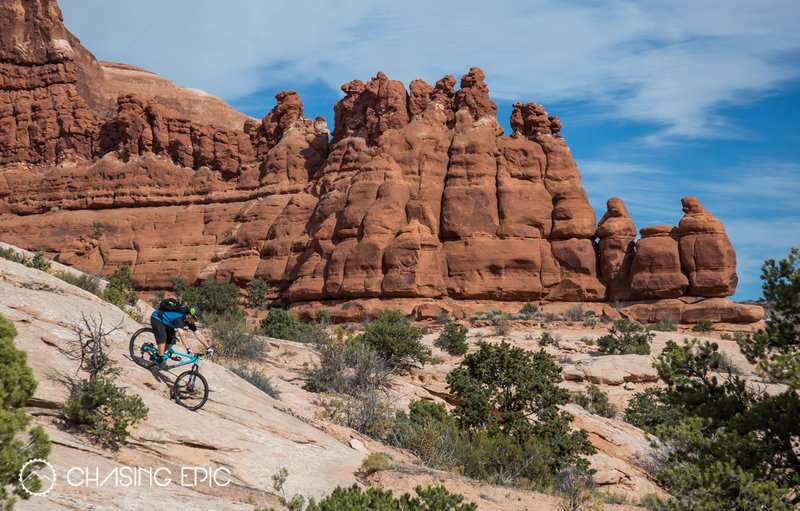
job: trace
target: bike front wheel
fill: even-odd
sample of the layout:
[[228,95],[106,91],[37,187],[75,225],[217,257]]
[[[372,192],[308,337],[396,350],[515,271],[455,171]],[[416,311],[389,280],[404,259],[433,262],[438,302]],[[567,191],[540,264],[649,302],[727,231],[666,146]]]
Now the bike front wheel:
[[155,363],[155,357],[158,352],[154,330],[151,328],[142,328],[135,332],[131,338],[129,346],[130,355],[134,362],[139,365],[145,367],[152,367]]
[[197,410],[205,404],[208,398],[209,390],[206,379],[198,371],[190,370],[180,374],[175,381],[173,388],[173,394],[177,403],[190,410]]

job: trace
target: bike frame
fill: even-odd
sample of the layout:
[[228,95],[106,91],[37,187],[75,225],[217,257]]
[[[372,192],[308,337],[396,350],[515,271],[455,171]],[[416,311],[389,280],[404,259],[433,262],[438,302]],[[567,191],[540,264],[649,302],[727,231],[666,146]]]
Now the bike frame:
[[[191,364],[194,364],[193,370],[196,370],[198,367],[199,357],[196,355],[190,356],[186,353],[176,351],[173,349],[173,345],[168,345],[168,347],[164,354],[166,356],[171,360],[176,360],[175,357],[177,357],[177,360],[182,360],[185,358],[189,359],[176,364],[171,365],[167,365],[167,369],[171,369]],[[149,348],[148,351],[152,349],[157,353],[157,351],[152,348]]]

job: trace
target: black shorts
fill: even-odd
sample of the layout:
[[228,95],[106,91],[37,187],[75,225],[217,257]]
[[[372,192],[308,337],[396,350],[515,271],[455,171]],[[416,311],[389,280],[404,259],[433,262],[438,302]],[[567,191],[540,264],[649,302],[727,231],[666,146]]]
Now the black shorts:
[[167,326],[162,322],[156,318],[151,316],[151,326],[154,331],[157,344],[167,343],[171,345],[177,344],[175,329]]

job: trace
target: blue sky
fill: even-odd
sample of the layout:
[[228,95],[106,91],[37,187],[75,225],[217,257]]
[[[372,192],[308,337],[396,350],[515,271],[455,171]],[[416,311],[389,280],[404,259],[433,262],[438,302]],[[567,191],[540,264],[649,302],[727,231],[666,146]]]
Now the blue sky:
[[323,116],[333,125],[333,105],[341,96],[340,85],[353,79],[368,80],[379,71],[406,84],[419,77],[432,84],[447,73],[459,78],[473,65],[483,68],[492,97],[499,105],[498,121],[507,129],[513,102],[538,102],[564,122],[563,134],[572,151],[598,219],[605,211],[605,201],[613,195],[624,199],[637,228],[657,224],[676,224],[682,215],[680,197],[695,195],[724,224],[737,252],[740,283],[734,300],[760,297],[760,266],[766,258],[785,258],[791,246],[800,246],[800,30],[800,3],[796,0],[694,0],[462,1],[457,3],[421,1],[275,1],[151,0],[59,0],[66,25],[98,59],[122,62],[148,69],[179,84],[208,91],[254,117],[262,117],[275,105],[274,95],[285,88],[299,91],[308,117]]

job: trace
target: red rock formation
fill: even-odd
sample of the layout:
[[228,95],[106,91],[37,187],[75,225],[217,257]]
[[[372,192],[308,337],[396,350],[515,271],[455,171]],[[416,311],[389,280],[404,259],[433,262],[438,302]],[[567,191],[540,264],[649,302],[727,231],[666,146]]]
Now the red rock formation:
[[681,199],[685,216],[680,220],[678,228],[681,262],[688,276],[690,284],[688,294],[692,296],[720,297],[734,295],[738,279],[736,272],[736,255],[721,222],[707,211],[694,196]]
[[675,226],[658,225],[644,228],[640,230],[641,238],[636,245],[636,251],[631,270],[631,289],[635,298],[645,299],[650,298],[674,298],[684,295],[689,283],[688,279],[682,271],[678,245],[679,238]]
[[618,198],[614,197],[607,200],[607,211],[598,224],[597,233],[599,240],[600,273],[602,280],[608,285],[608,299],[613,300],[618,299],[623,300],[631,297],[630,278],[631,267],[635,253],[635,240],[637,232],[623,201]]
[[[109,273],[119,263],[132,263],[137,286],[165,290],[177,274],[191,282],[201,278],[218,278],[245,284],[256,276],[272,282],[284,300],[295,304],[364,299],[390,304],[423,299],[431,311],[431,300],[535,300],[590,301],[679,297],[686,293],[721,297],[735,288],[735,258],[720,223],[694,200],[684,199],[685,216],[678,229],[668,226],[645,228],[633,252],[634,227],[621,200],[612,198],[597,228],[576,165],[560,132],[561,122],[537,104],[516,103],[511,118],[512,136],[503,136],[481,69],[471,68],[455,90],[456,79],[447,75],[433,86],[416,79],[409,89],[379,73],[365,84],[357,79],[342,86],[346,96],[334,106],[335,128],[331,138],[324,119],[306,119],[301,98],[292,90],[276,94],[277,105],[260,121],[247,120],[243,130],[214,126],[214,122],[199,121],[189,102],[175,101],[178,111],[164,106],[158,95],[118,94],[115,111],[104,110],[102,96],[120,85],[90,72],[98,63],[81,47],[56,41],[72,41],[53,2],[26,0],[6,8],[0,46],[0,181],[0,238],[26,248],[42,248],[59,260],[84,269]],[[82,91],[100,91],[101,100],[92,103],[94,95]],[[355,315],[360,308],[341,305]]]

